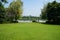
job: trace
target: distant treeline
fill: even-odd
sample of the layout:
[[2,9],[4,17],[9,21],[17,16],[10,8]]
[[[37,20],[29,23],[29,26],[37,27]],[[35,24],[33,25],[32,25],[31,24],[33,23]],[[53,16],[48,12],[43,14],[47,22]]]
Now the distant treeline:
[[23,16],[19,19],[22,20],[40,20],[40,17],[32,16]]

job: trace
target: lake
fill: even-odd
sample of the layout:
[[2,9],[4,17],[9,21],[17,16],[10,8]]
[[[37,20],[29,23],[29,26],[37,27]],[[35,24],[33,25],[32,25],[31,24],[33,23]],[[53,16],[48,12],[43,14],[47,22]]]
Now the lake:
[[[30,20],[18,20],[18,22],[33,22]],[[39,20],[40,23],[41,22],[46,22],[46,20]],[[38,23],[38,20],[36,20],[37,21]]]

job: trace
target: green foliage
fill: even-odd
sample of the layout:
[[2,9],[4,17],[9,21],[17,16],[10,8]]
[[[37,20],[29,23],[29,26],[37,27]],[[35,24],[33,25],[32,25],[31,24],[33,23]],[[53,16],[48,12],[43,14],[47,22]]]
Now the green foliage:
[[47,19],[46,10],[46,4],[43,9],[41,11],[42,14],[40,15],[41,19]]
[[12,2],[11,2],[9,7],[8,8],[4,8],[4,3],[8,3],[7,2],[6,0],[0,0],[0,23],[9,22],[13,22],[14,20],[14,23],[17,22],[17,21],[21,16],[23,10],[22,9],[23,4],[21,0],[16,0],[15,2],[15,0]]
[[[47,4],[46,9],[45,7],[42,11],[42,15],[43,13],[42,17],[46,17],[44,18],[51,22],[55,23],[59,23],[58,22],[60,23],[60,20],[59,22],[60,18],[60,3],[59,3],[55,1],[52,2]],[[44,11],[44,9],[45,9],[45,10]]]
[[15,0],[17,1],[13,1],[10,5],[10,9],[12,10],[14,11],[12,11],[15,17],[15,21],[16,20],[20,18],[22,13],[22,8],[23,4],[21,0]]
[[5,12],[4,5],[1,3],[5,3],[6,0],[0,0],[0,23],[3,23],[5,20]]
[[10,4],[10,8],[12,8],[16,15],[17,19],[19,18],[19,15],[20,17],[22,13],[22,9],[23,3],[20,1],[22,0],[18,1],[14,1]]

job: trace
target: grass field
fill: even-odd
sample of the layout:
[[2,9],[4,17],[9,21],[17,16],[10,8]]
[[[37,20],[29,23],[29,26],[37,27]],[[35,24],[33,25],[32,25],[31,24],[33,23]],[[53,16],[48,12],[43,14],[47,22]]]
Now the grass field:
[[60,25],[49,25],[45,24],[33,23],[17,23],[13,24],[0,24],[0,40],[60,40]]

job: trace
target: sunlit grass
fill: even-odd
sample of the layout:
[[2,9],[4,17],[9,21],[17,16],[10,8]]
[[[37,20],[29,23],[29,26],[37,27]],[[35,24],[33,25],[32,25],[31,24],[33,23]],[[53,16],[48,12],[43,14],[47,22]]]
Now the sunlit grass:
[[33,23],[14,23],[16,24],[12,23],[14,24],[0,24],[0,40],[60,40],[60,25],[49,25],[45,24]]

